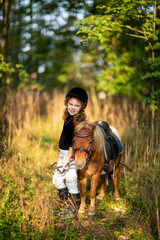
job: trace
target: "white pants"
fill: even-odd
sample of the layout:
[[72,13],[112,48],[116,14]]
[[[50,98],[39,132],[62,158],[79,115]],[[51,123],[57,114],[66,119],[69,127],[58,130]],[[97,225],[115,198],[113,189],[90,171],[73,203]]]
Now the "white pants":
[[[57,189],[68,188],[69,193],[74,194],[75,194],[79,193],[78,186],[77,171],[75,165],[75,162],[72,162],[73,165],[69,167],[69,169],[63,172],[63,167],[61,168],[56,169],[54,174],[53,177],[53,183]],[[68,150],[64,150],[60,149],[60,153],[59,160],[57,164],[57,168],[58,167],[62,166],[67,156],[68,152]]]

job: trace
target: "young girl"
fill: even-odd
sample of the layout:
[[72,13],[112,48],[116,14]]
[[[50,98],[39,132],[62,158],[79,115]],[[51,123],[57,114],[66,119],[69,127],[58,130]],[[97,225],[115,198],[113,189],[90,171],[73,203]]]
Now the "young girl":
[[[70,159],[72,155],[72,142],[74,130],[73,119],[74,119],[79,122],[86,120],[86,116],[84,111],[87,105],[88,100],[88,96],[85,90],[81,88],[77,87],[70,89],[69,91],[66,95],[65,102],[66,109],[65,109],[63,117],[64,121],[63,129],[60,137],[59,144],[59,156],[57,160],[57,167],[54,174],[53,179],[53,183],[58,190],[59,195],[61,200],[66,201],[66,203],[71,202],[75,204],[80,198],[80,194],[78,189],[77,172],[74,160],[71,163],[67,170],[65,166],[68,161],[68,159]],[[75,213],[74,215],[72,210],[69,216],[75,218]],[[67,215],[70,210],[73,209],[73,205],[67,212],[67,207],[66,209]]]

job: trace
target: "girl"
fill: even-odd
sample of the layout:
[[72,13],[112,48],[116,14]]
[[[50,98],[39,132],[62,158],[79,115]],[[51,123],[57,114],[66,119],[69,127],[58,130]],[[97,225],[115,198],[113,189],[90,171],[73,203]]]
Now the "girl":
[[[57,189],[61,200],[74,204],[80,200],[80,194],[78,189],[77,174],[74,159],[71,163],[67,170],[65,167],[72,155],[72,144],[73,134],[74,130],[73,119],[79,122],[86,120],[86,116],[84,111],[87,105],[88,100],[88,96],[85,90],[79,87],[75,87],[70,90],[66,95],[65,102],[66,109],[65,109],[63,117],[64,121],[63,129],[60,137],[59,144],[59,156],[57,160],[57,167],[54,174],[53,179],[53,183]],[[71,218],[75,218],[75,211],[71,211],[72,208],[65,207],[64,213]]]

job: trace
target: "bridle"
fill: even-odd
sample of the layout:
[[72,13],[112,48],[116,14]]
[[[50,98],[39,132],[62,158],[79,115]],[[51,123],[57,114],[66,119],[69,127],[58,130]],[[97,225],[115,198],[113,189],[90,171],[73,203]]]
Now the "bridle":
[[[86,162],[88,162],[92,154],[94,147],[94,136],[92,139],[92,145],[90,151],[89,151],[85,148],[83,148],[79,147],[81,148],[76,148],[75,150],[74,145],[74,139],[72,145],[73,156],[75,159],[75,152],[78,151],[82,151],[87,153],[88,154],[86,158]],[[74,133],[74,135],[80,138],[85,138],[89,136],[93,135],[93,132],[90,132],[90,133],[82,135],[80,135],[76,133]]]

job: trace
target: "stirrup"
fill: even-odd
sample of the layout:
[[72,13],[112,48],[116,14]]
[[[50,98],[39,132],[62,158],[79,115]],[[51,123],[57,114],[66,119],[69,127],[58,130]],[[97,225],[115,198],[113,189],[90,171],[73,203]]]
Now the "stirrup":
[[112,179],[116,178],[115,171],[115,164],[114,162],[113,170],[113,174],[111,175]]

